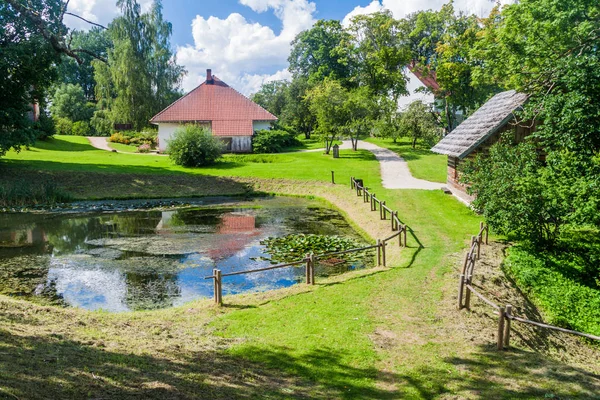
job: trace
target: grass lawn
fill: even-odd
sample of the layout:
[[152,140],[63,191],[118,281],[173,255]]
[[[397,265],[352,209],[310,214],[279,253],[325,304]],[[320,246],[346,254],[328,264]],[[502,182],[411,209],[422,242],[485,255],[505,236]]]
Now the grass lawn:
[[399,138],[395,144],[392,139],[373,138],[369,138],[365,141],[390,149],[406,160],[409,168],[413,176],[417,178],[431,181],[445,183],[447,175],[447,156],[434,153],[430,151],[428,146],[424,146],[419,142],[414,150],[410,140],[406,138]]
[[122,144],[123,143],[107,142],[108,146],[118,151],[123,152],[127,152],[136,153],[137,151],[137,146]]
[[[486,330],[477,336],[466,336],[464,326],[475,314],[455,311],[456,272],[469,238],[478,229],[479,217],[453,198],[439,191],[387,190],[381,186],[378,163],[370,153],[343,151],[339,160],[317,153],[294,153],[274,155],[229,156],[212,168],[188,169],[173,166],[166,157],[117,154],[93,149],[76,137],[60,137],[17,154],[12,152],[0,161],[2,176],[56,179],[66,186],[96,186],[78,191],[78,197],[140,194],[169,197],[182,193],[199,195],[224,188],[227,193],[242,193],[246,190],[318,196],[332,203],[374,240],[390,234],[388,221],[381,221],[348,187],[349,176],[358,176],[395,210],[410,229],[408,248],[390,247],[390,264],[393,268],[358,271],[318,281],[314,288],[303,285],[266,293],[225,297],[226,306],[217,309],[207,300],[195,301],[180,307],[158,311],[115,314],[39,306],[0,296],[0,397],[21,398],[288,398],[396,399],[413,398],[597,398],[600,388],[597,364],[580,366],[549,358],[523,348],[497,353],[493,343],[495,320],[487,321]],[[330,171],[335,169],[337,185],[330,185]],[[139,188],[145,185],[152,186],[148,193]]]

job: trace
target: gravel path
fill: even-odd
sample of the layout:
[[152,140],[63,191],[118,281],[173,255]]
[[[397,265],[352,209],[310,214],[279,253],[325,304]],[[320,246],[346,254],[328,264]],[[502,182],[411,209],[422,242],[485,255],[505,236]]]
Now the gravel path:
[[108,142],[106,137],[87,137],[87,138],[92,146],[98,149],[109,151],[113,151],[113,149],[112,148],[108,146]]
[[[446,185],[445,184],[433,182],[415,178],[411,174],[406,161],[391,150],[386,149],[371,143],[363,141],[358,141],[358,149],[365,149],[373,153],[380,164],[382,180],[382,185],[388,189],[412,189],[439,190]],[[340,149],[352,149],[351,141],[347,140],[340,145]],[[323,152],[325,149],[319,149],[303,150],[303,152]]]

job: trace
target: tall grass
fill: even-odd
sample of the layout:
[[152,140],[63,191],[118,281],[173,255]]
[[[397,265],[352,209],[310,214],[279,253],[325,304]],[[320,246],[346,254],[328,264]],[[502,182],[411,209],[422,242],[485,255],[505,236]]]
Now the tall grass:
[[18,207],[40,205],[53,205],[64,202],[68,202],[73,200],[72,196],[60,188],[55,184],[50,182],[34,183],[30,183],[23,180],[14,182],[0,183],[0,207]]

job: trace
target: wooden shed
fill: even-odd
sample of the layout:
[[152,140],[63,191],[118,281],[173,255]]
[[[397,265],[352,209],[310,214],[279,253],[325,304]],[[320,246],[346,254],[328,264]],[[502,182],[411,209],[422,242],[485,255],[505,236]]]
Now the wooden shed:
[[519,124],[514,114],[515,111],[520,110],[529,97],[525,94],[511,90],[497,94],[434,146],[431,150],[436,153],[448,155],[447,180],[447,187],[455,196],[467,203],[473,202],[474,198],[468,194],[464,185],[460,183],[459,165],[464,160],[473,157],[477,154],[484,151],[499,140],[502,133],[513,131],[517,143],[533,131],[532,127]]

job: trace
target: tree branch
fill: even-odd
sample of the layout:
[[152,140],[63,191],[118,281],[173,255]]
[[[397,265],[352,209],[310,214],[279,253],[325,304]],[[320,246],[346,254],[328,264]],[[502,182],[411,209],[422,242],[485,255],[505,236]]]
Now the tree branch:
[[105,29],[107,29],[108,28],[102,25],[88,20],[78,15],[74,14],[70,12],[65,12],[65,15],[69,15],[84,21],[85,22],[98,27]]

